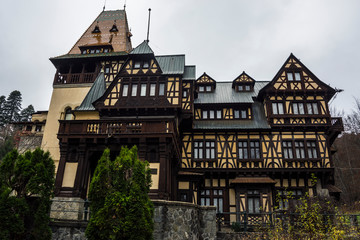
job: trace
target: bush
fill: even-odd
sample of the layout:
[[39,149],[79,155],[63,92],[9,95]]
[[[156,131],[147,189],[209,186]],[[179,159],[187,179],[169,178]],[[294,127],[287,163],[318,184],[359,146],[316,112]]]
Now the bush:
[[106,149],[98,163],[91,183],[89,193],[91,216],[89,223],[86,230],[86,235],[89,240],[114,239],[130,239],[139,240],[152,239],[153,225],[153,206],[148,196],[151,183],[151,174],[147,162],[140,161],[137,156],[137,147],[129,149],[125,147],[121,149],[119,156],[114,161],[110,161],[110,150]]
[[51,239],[51,230],[49,226],[49,214],[54,187],[54,177],[55,167],[53,161],[50,157],[48,152],[44,152],[39,148],[31,152],[29,151],[20,156],[17,151],[13,150],[5,156],[0,166],[0,239]]

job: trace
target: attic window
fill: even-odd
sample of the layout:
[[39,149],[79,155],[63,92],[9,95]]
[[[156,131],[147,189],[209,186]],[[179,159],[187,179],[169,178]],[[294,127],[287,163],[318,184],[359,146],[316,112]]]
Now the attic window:
[[137,60],[134,64],[134,68],[136,68],[136,69],[140,68],[141,63],[138,61]]
[[198,91],[201,92],[212,92],[213,91],[213,87],[211,85],[207,85],[203,86],[205,85],[201,85],[198,87]]
[[114,24],[110,30],[110,32],[118,32],[118,29],[115,23]]
[[301,81],[301,77],[300,72],[287,72],[287,75],[288,81]]
[[93,34],[97,33],[101,33],[101,32],[98,25],[97,24],[92,32]]
[[237,87],[237,91],[240,92],[248,92],[252,90],[250,85],[238,85]]

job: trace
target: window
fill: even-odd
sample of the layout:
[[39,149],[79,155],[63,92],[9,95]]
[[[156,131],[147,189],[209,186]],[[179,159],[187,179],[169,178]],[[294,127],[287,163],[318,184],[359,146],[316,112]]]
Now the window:
[[301,81],[301,77],[300,72],[289,72],[288,71],[287,76],[288,81],[295,81],[293,80],[297,81]]
[[207,110],[203,110],[203,119],[207,119],[208,117],[208,111]]
[[194,144],[194,159],[215,159],[215,141],[205,141],[205,145],[203,141],[195,141]]
[[164,96],[165,94],[165,84],[164,83],[160,83],[159,86],[159,96]]
[[221,189],[215,189],[211,190],[204,190],[200,191],[200,205],[203,206],[208,206],[212,205],[216,206],[217,210],[217,212],[222,213],[223,211],[223,190]]
[[243,91],[243,85],[239,85],[238,87],[238,91]]
[[147,84],[141,84],[141,87],[140,96],[146,96],[146,92]]
[[247,116],[247,111],[245,110],[234,110],[234,118],[237,119],[242,118],[240,119],[245,119],[249,118]]
[[187,90],[183,90],[182,98],[183,96],[183,98],[187,98],[188,94],[188,91]]
[[283,157],[286,159],[292,159],[293,157],[292,141],[284,141],[282,142],[283,152]]
[[209,117],[210,119],[214,119],[215,117],[215,111],[214,110],[210,110],[209,113]]
[[137,84],[132,84],[132,91],[131,96],[137,96]]
[[141,64],[139,61],[136,61],[134,64],[134,68],[137,69],[139,69]]
[[294,203],[303,196],[303,192],[301,189],[297,189],[289,188],[285,190],[281,189],[277,190],[277,194],[279,197],[278,203],[279,207],[279,210],[285,210],[289,208],[289,203]]
[[110,66],[108,65],[106,65],[104,71],[105,74],[109,74],[110,72]]
[[260,147],[260,141],[239,141],[238,144],[238,158],[241,159],[260,159],[260,152],[261,154]]
[[38,124],[35,126],[35,132],[41,132],[42,126]]
[[315,141],[307,141],[307,148],[308,158],[316,158],[318,157],[316,143]]
[[65,113],[65,120],[72,120],[72,112],[71,108],[66,108]]
[[205,91],[205,87],[203,86],[199,86],[199,92],[204,92]]
[[90,53],[93,53],[91,54],[95,53],[95,51],[93,48],[91,51],[90,49]]
[[96,49],[96,53],[100,53],[100,49]]
[[123,98],[124,97],[128,96],[128,84],[124,84],[123,86],[122,93]]
[[149,68],[149,62],[145,61],[143,64],[143,68]]
[[307,141],[301,140],[297,140],[295,141],[283,141],[282,143],[283,151],[283,155],[284,159],[294,159],[292,158],[299,159],[303,159],[307,158],[314,159],[318,158],[318,151],[317,144],[315,140],[305,140]]
[[248,213],[260,213],[260,191],[258,190],[248,190],[247,193],[247,205]]
[[150,96],[155,96],[156,86],[156,84],[150,84]]
[[109,52],[109,49],[105,48],[104,50],[104,54],[105,53]]
[[207,92],[211,92],[212,91],[211,86],[206,86],[206,90]]
[[296,158],[301,159],[305,158],[305,151],[304,142],[302,141],[295,141],[295,154]]
[[221,119],[222,117],[222,111],[220,110],[218,110],[216,111],[217,119]]
[[315,102],[311,103],[308,103],[306,104],[307,108],[307,113],[310,114],[319,114],[318,108],[318,104]]
[[273,114],[284,114],[284,107],[282,102],[274,102],[276,103],[272,103],[272,108]]
[[293,114],[305,114],[304,108],[304,104],[303,103],[295,102],[293,104],[292,102]]
[[203,159],[203,142],[201,141],[195,141],[194,144],[194,159]]
[[248,85],[246,85],[245,88],[246,91],[250,91],[250,86]]

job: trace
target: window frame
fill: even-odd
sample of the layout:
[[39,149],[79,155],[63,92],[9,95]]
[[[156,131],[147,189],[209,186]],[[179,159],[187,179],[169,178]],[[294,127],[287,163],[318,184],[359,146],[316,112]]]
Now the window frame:
[[196,160],[205,161],[203,160],[210,161],[215,161],[217,156],[216,141],[214,140],[196,140],[194,141],[193,142],[193,159]]
[[317,143],[316,139],[301,139],[303,140],[295,139],[289,140],[291,139],[287,140],[283,140],[281,144],[282,148],[283,159],[286,160],[318,160],[320,157],[319,149],[319,145]]
[[[284,102],[271,102],[271,111],[273,115],[284,115],[285,113],[285,109],[284,104],[285,106]],[[281,106],[281,108],[278,107]],[[276,111],[273,110],[276,109]],[[281,111],[278,110],[282,109],[281,110]],[[276,106],[275,108],[273,107]]]
[[238,140],[237,143],[237,156],[238,160],[243,161],[261,160],[262,158],[262,154],[261,143],[260,139],[258,140],[249,140],[243,139],[245,140]]

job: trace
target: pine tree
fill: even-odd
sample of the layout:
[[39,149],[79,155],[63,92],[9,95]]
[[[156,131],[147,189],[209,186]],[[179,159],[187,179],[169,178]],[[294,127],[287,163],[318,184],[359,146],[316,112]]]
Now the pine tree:
[[20,116],[20,121],[25,121],[23,122],[31,121],[31,117],[32,115],[35,111],[33,106],[31,105],[29,105],[29,106],[21,111]]
[[108,149],[104,151],[103,155],[99,161],[90,186],[89,197],[91,202],[90,207],[92,214],[86,230],[86,235],[89,240],[117,239],[138,240],[143,240],[152,239],[153,225],[153,206],[148,195],[151,183],[151,176],[149,166],[147,162],[140,161],[137,156],[137,147],[129,148],[122,148],[118,157],[112,162],[109,157],[110,153]]
[[6,100],[6,101],[4,104],[4,115],[5,113],[4,120],[5,124],[7,123],[19,121],[20,119],[20,115],[22,98],[21,94],[19,91],[15,90],[16,91],[11,92]]
[[4,106],[6,102],[6,99],[4,95],[0,96],[0,127],[4,126],[5,125],[5,121]]

